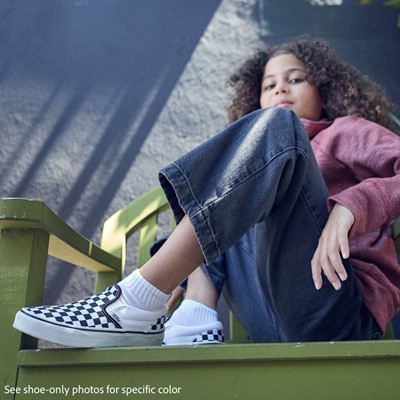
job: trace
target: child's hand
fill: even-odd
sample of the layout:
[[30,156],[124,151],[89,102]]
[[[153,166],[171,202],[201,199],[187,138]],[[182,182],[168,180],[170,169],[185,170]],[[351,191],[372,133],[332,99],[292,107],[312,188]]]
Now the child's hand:
[[348,233],[354,222],[354,216],[347,208],[340,204],[336,203],[331,212],[325,227],[320,237],[318,245],[311,262],[312,271],[312,275],[316,289],[319,290],[322,285],[322,279],[321,275],[323,272],[336,290],[341,289],[341,281],[347,280],[347,274],[342,262],[340,255],[345,259],[349,257],[349,248]]

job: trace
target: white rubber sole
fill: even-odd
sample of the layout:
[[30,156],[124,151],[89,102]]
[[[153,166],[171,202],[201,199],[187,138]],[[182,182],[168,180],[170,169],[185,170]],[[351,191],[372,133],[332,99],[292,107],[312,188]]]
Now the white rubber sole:
[[153,333],[149,333],[125,331],[118,332],[112,331],[88,329],[71,328],[43,321],[30,316],[19,311],[16,315],[13,327],[18,330],[28,335],[44,340],[71,347],[87,348],[141,346],[161,346],[164,336],[164,332]]
[[226,344],[224,342],[216,341],[211,341],[193,342],[193,337],[189,338],[176,338],[176,342],[175,340],[173,341],[169,340],[168,343],[163,342],[162,345],[163,347],[180,346],[194,346],[215,345],[222,345]]

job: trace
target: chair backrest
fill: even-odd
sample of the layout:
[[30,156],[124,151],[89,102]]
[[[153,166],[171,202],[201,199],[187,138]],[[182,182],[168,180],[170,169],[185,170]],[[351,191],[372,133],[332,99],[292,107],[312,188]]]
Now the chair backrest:
[[[150,257],[150,248],[156,239],[158,230],[158,216],[169,209],[169,204],[161,188],[155,188],[132,202],[118,211],[105,221],[103,228],[101,242],[101,247],[112,254],[121,259],[121,276],[124,271],[126,260],[126,246],[128,238],[136,231],[140,232],[136,263],[136,267],[141,267]],[[121,279],[120,275],[116,280],[115,274],[105,273],[97,273],[95,291],[101,291],[110,284]]]

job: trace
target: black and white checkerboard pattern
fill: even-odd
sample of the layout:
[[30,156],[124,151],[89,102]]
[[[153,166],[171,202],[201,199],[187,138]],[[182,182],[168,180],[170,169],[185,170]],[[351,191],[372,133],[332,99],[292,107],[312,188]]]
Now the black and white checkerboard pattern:
[[26,309],[30,314],[34,314],[38,318],[45,321],[59,325],[66,324],[78,328],[91,328],[114,329],[121,329],[121,326],[104,312],[104,307],[115,301],[119,297],[121,292],[119,286],[111,286],[101,293],[76,302],[66,304],[57,306],[44,306],[29,308]]
[[198,343],[207,344],[205,343],[213,344],[224,343],[224,336],[223,332],[219,329],[212,329],[214,330],[209,330],[204,332],[198,336],[193,340],[193,344],[200,344]]
[[154,332],[160,331],[164,331],[165,327],[166,317],[164,316],[160,317],[162,318],[157,319],[156,323],[151,326],[151,331],[156,331]]
[[[64,325],[80,329],[122,330],[122,328],[116,320],[107,313],[106,307],[117,300],[121,294],[121,288],[117,285],[113,285],[101,293],[76,302],[66,304],[57,306],[45,306],[26,308],[27,313],[41,320],[58,325]],[[151,328],[151,332],[161,332],[164,330],[165,318],[161,316]]]

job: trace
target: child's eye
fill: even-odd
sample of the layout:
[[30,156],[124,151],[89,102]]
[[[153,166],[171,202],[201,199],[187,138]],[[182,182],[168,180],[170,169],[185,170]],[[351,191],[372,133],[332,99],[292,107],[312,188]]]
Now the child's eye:
[[268,84],[264,86],[263,90],[265,91],[272,90],[274,88],[275,84]]
[[296,84],[304,82],[306,80],[303,78],[293,78],[289,80],[289,83],[292,84]]

